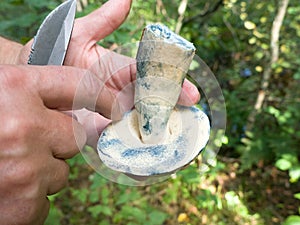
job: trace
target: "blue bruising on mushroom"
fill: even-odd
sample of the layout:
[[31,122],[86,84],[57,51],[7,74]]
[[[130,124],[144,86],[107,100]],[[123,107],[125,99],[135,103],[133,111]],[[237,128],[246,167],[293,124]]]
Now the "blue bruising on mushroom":
[[182,106],[178,106],[176,107],[180,110],[190,110],[193,114],[195,119],[200,120],[200,121],[204,119],[205,117],[205,113],[200,110],[200,109],[195,106],[190,107]]
[[177,158],[179,154],[177,149],[176,151],[175,149],[174,153],[174,157]]
[[[181,145],[179,146],[186,145],[187,140],[185,139],[187,138],[182,135],[181,135],[177,138],[176,143],[177,146]],[[187,135],[186,133],[185,135]]]
[[143,87],[148,90],[150,90],[151,85],[150,84],[146,82],[142,82],[141,85]]
[[[176,146],[181,146],[178,148],[182,149],[186,149],[187,147],[187,140],[186,135],[189,135],[187,134],[183,134],[181,135],[177,138],[175,142],[176,144]],[[184,153],[186,152],[182,151],[177,151],[176,158],[177,156],[177,159],[181,160],[185,154]]]
[[171,36],[171,32],[166,29],[166,27],[158,24],[154,24],[156,25],[150,25],[150,29],[154,32],[157,33],[157,29],[159,31],[159,35],[166,39],[169,39]]
[[200,111],[198,108],[193,106],[194,107],[189,107],[190,111],[194,113],[196,113]]
[[109,158],[112,158],[111,155],[110,155],[106,153],[101,149],[98,150],[104,155]]
[[101,136],[101,138],[103,138],[107,136],[106,132],[103,132]]
[[148,154],[153,157],[157,157],[161,156],[163,152],[167,149],[167,146],[165,145],[158,145],[154,146],[149,146],[145,147],[133,148],[128,149],[123,152],[122,152],[121,156],[124,157],[135,157],[139,155],[147,153]]
[[103,152],[102,150],[99,151],[105,156],[109,158],[112,158],[111,155],[108,154]]
[[147,171],[149,174],[149,176],[161,175],[161,172],[154,168],[152,169],[151,169]]
[[124,119],[128,117],[129,115],[130,117],[131,110],[130,110],[126,112],[125,112],[123,116]]
[[[169,40],[174,44],[180,45],[186,48],[186,49],[193,50],[189,53],[192,54],[195,49],[194,45],[178,35],[170,30],[169,28],[161,24],[153,24],[148,26],[151,31],[158,37],[160,37],[166,40]],[[171,40],[172,38],[172,42]]]
[[144,118],[146,121],[146,122],[143,126],[143,128],[146,134],[151,134],[152,132],[152,127],[150,123],[150,121],[151,117],[149,115],[145,114],[144,113]]
[[188,47],[186,43],[187,43],[184,39],[180,38],[177,38],[176,41],[176,43],[183,46]]
[[146,76],[146,66],[148,63],[148,62],[141,59],[137,59],[137,75],[138,77],[136,78],[142,78]]
[[[102,139],[102,141],[100,143],[101,148],[99,149],[104,149],[108,148],[112,146],[120,145],[123,143],[118,139],[112,139],[108,140]],[[106,135],[104,132],[102,135],[102,138],[106,136]]]
[[203,112],[199,109],[195,107],[190,107],[194,109],[190,109],[195,111],[192,112],[195,112],[194,118],[200,121],[203,121],[201,120],[205,119],[205,113]]
[[126,171],[127,173],[131,173],[131,170],[129,166],[117,163],[114,161],[105,161],[106,166],[109,168],[113,168],[118,171]]

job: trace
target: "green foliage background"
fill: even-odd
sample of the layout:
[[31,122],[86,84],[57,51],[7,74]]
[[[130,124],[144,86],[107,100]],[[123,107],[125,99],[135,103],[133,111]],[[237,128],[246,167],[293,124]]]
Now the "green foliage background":
[[[252,130],[246,130],[247,119],[254,106],[260,87],[263,71],[267,68],[270,57],[270,37],[272,24],[278,8],[278,1],[242,0],[216,0],[208,1],[197,0],[189,1],[183,19],[180,34],[195,44],[199,56],[208,64],[221,85],[226,102],[228,120],[225,140],[214,166],[204,174],[199,171],[201,160],[197,160],[190,166],[165,182],[147,187],[130,187],[114,184],[93,172],[80,155],[69,161],[71,167],[70,184],[63,192],[51,197],[51,210],[46,224],[125,224],[129,225],[140,224],[156,225],[161,224],[283,224],[287,225],[300,224],[299,191],[300,165],[299,161],[300,131],[300,56],[300,6],[298,0],[290,0],[286,15],[280,33],[280,54],[277,63],[273,65],[267,96],[262,107],[258,112]],[[116,32],[98,43],[104,46],[121,45],[138,41],[144,25],[154,22],[161,22],[175,30],[179,20],[178,9],[182,0],[151,0],[147,1],[135,0],[131,12],[127,20]],[[0,35],[25,43],[32,38],[45,16],[62,1],[59,0],[2,0],[0,10]],[[102,5],[106,1],[98,0],[89,0],[81,12],[76,13],[78,17],[83,16]]]

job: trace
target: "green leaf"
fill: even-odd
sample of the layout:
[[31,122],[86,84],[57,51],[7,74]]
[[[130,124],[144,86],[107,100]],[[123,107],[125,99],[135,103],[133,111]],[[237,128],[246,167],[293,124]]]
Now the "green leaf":
[[89,200],[92,204],[93,203],[99,202],[100,199],[98,191],[94,190],[92,191],[91,192],[89,196]]
[[50,210],[47,218],[44,224],[47,225],[60,224],[60,221],[63,216],[63,214],[61,210],[55,206],[53,201],[51,199],[50,202]]
[[88,212],[90,212],[93,218],[97,218],[97,217],[101,212],[101,207],[103,206],[99,205],[95,205],[97,206],[92,206],[88,208]]
[[86,189],[73,189],[71,190],[73,197],[74,197],[80,201],[80,202],[84,204],[86,202],[88,195],[89,191]]
[[292,163],[286,159],[280,159],[276,161],[275,166],[281,170],[287,170],[291,168],[292,167]]
[[109,189],[102,189],[101,192],[101,200],[103,204],[107,204],[109,203],[110,195],[111,193]]
[[101,211],[104,215],[109,216],[111,216],[112,215],[112,211],[110,207],[108,206],[103,206]]
[[109,220],[105,219],[106,220],[101,220],[101,222],[97,225],[111,225],[111,222]]
[[190,184],[197,183],[195,184],[200,183],[200,176],[198,171],[196,167],[192,165],[189,166],[185,169],[179,172],[181,173],[179,173],[183,178],[183,182]]
[[129,192],[125,192],[120,195],[116,203],[116,205],[124,204],[124,203],[136,200],[141,198],[141,195],[136,191],[130,191],[132,192],[127,193]]
[[60,223],[60,221],[63,215],[63,214],[59,209],[55,207],[51,207],[50,211],[49,212],[48,216],[44,224],[45,225],[61,224]]
[[153,211],[147,216],[149,216],[150,222],[145,224],[150,225],[158,225],[163,224],[166,219],[167,219],[168,215],[168,214],[165,213],[160,211]]
[[298,166],[294,166],[289,170],[290,182],[293,183],[297,182],[300,178],[300,165],[296,165]]
[[300,70],[296,72],[293,76],[294,79],[296,80],[300,80]]
[[233,207],[234,207],[240,204],[240,200],[238,195],[234,192],[232,191],[227,192],[225,194],[225,198],[227,202],[228,206]]
[[292,215],[293,216],[289,216],[285,221],[283,224],[284,225],[299,225],[300,223],[300,216]]
[[245,28],[249,30],[252,30],[256,28],[256,24],[250,21],[245,21],[244,24]]
[[146,219],[147,218],[146,213],[144,210],[142,210],[139,208],[128,205],[126,205],[122,207],[121,214],[123,218],[128,218],[126,219],[137,221],[135,222],[143,223]]
[[117,205],[119,205],[127,202],[131,199],[130,198],[129,194],[125,193],[123,193],[123,194],[119,196],[117,201],[116,204]]
[[49,3],[48,1],[32,0],[27,0],[24,2],[32,7],[40,8],[45,7],[46,7],[50,4]]
[[280,110],[279,110],[276,108],[272,106],[269,106],[271,107],[267,107],[269,108],[267,109],[269,113],[273,115],[277,118],[280,114]]
[[90,212],[93,218],[96,218],[100,215],[98,214],[103,214],[107,216],[111,216],[112,215],[112,211],[110,207],[103,205],[94,205],[96,206],[92,206],[88,208],[88,212]]
[[295,194],[294,193],[294,197],[300,200],[300,192]]

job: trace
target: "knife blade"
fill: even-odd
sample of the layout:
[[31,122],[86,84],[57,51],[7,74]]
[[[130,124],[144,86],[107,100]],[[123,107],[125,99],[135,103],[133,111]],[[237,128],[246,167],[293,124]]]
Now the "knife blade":
[[62,65],[66,54],[72,31],[73,27],[76,10],[76,0],[68,0],[60,5],[56,8],[46,17],[38,30],[33,42],[31,49],[31,52],[29,57],[28,64],[35,65]]

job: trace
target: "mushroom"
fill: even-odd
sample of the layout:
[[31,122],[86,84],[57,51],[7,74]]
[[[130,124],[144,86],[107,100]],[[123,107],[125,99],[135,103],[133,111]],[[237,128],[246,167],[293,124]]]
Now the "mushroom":
[[127,174],[133,177],[144,177],[156,175],[163,175],[173,173],[187,165],[198,155],[208,142],[210,129],[209,121],[206,115],[197,106],[187,107],[176,105],[181,89],[182,84],[195,53],[195,49],[194,45],[178,35],[174,33],[165,26],[160,24],[150,24],[144,29],[142,37],[136,57],[137,61],[137,75],[135,89],[134,109],[124,115],[123,119],[109,125],[102,133],[99,139],[97,147],[99,157],[104,164],[111,169],[117,171]]

